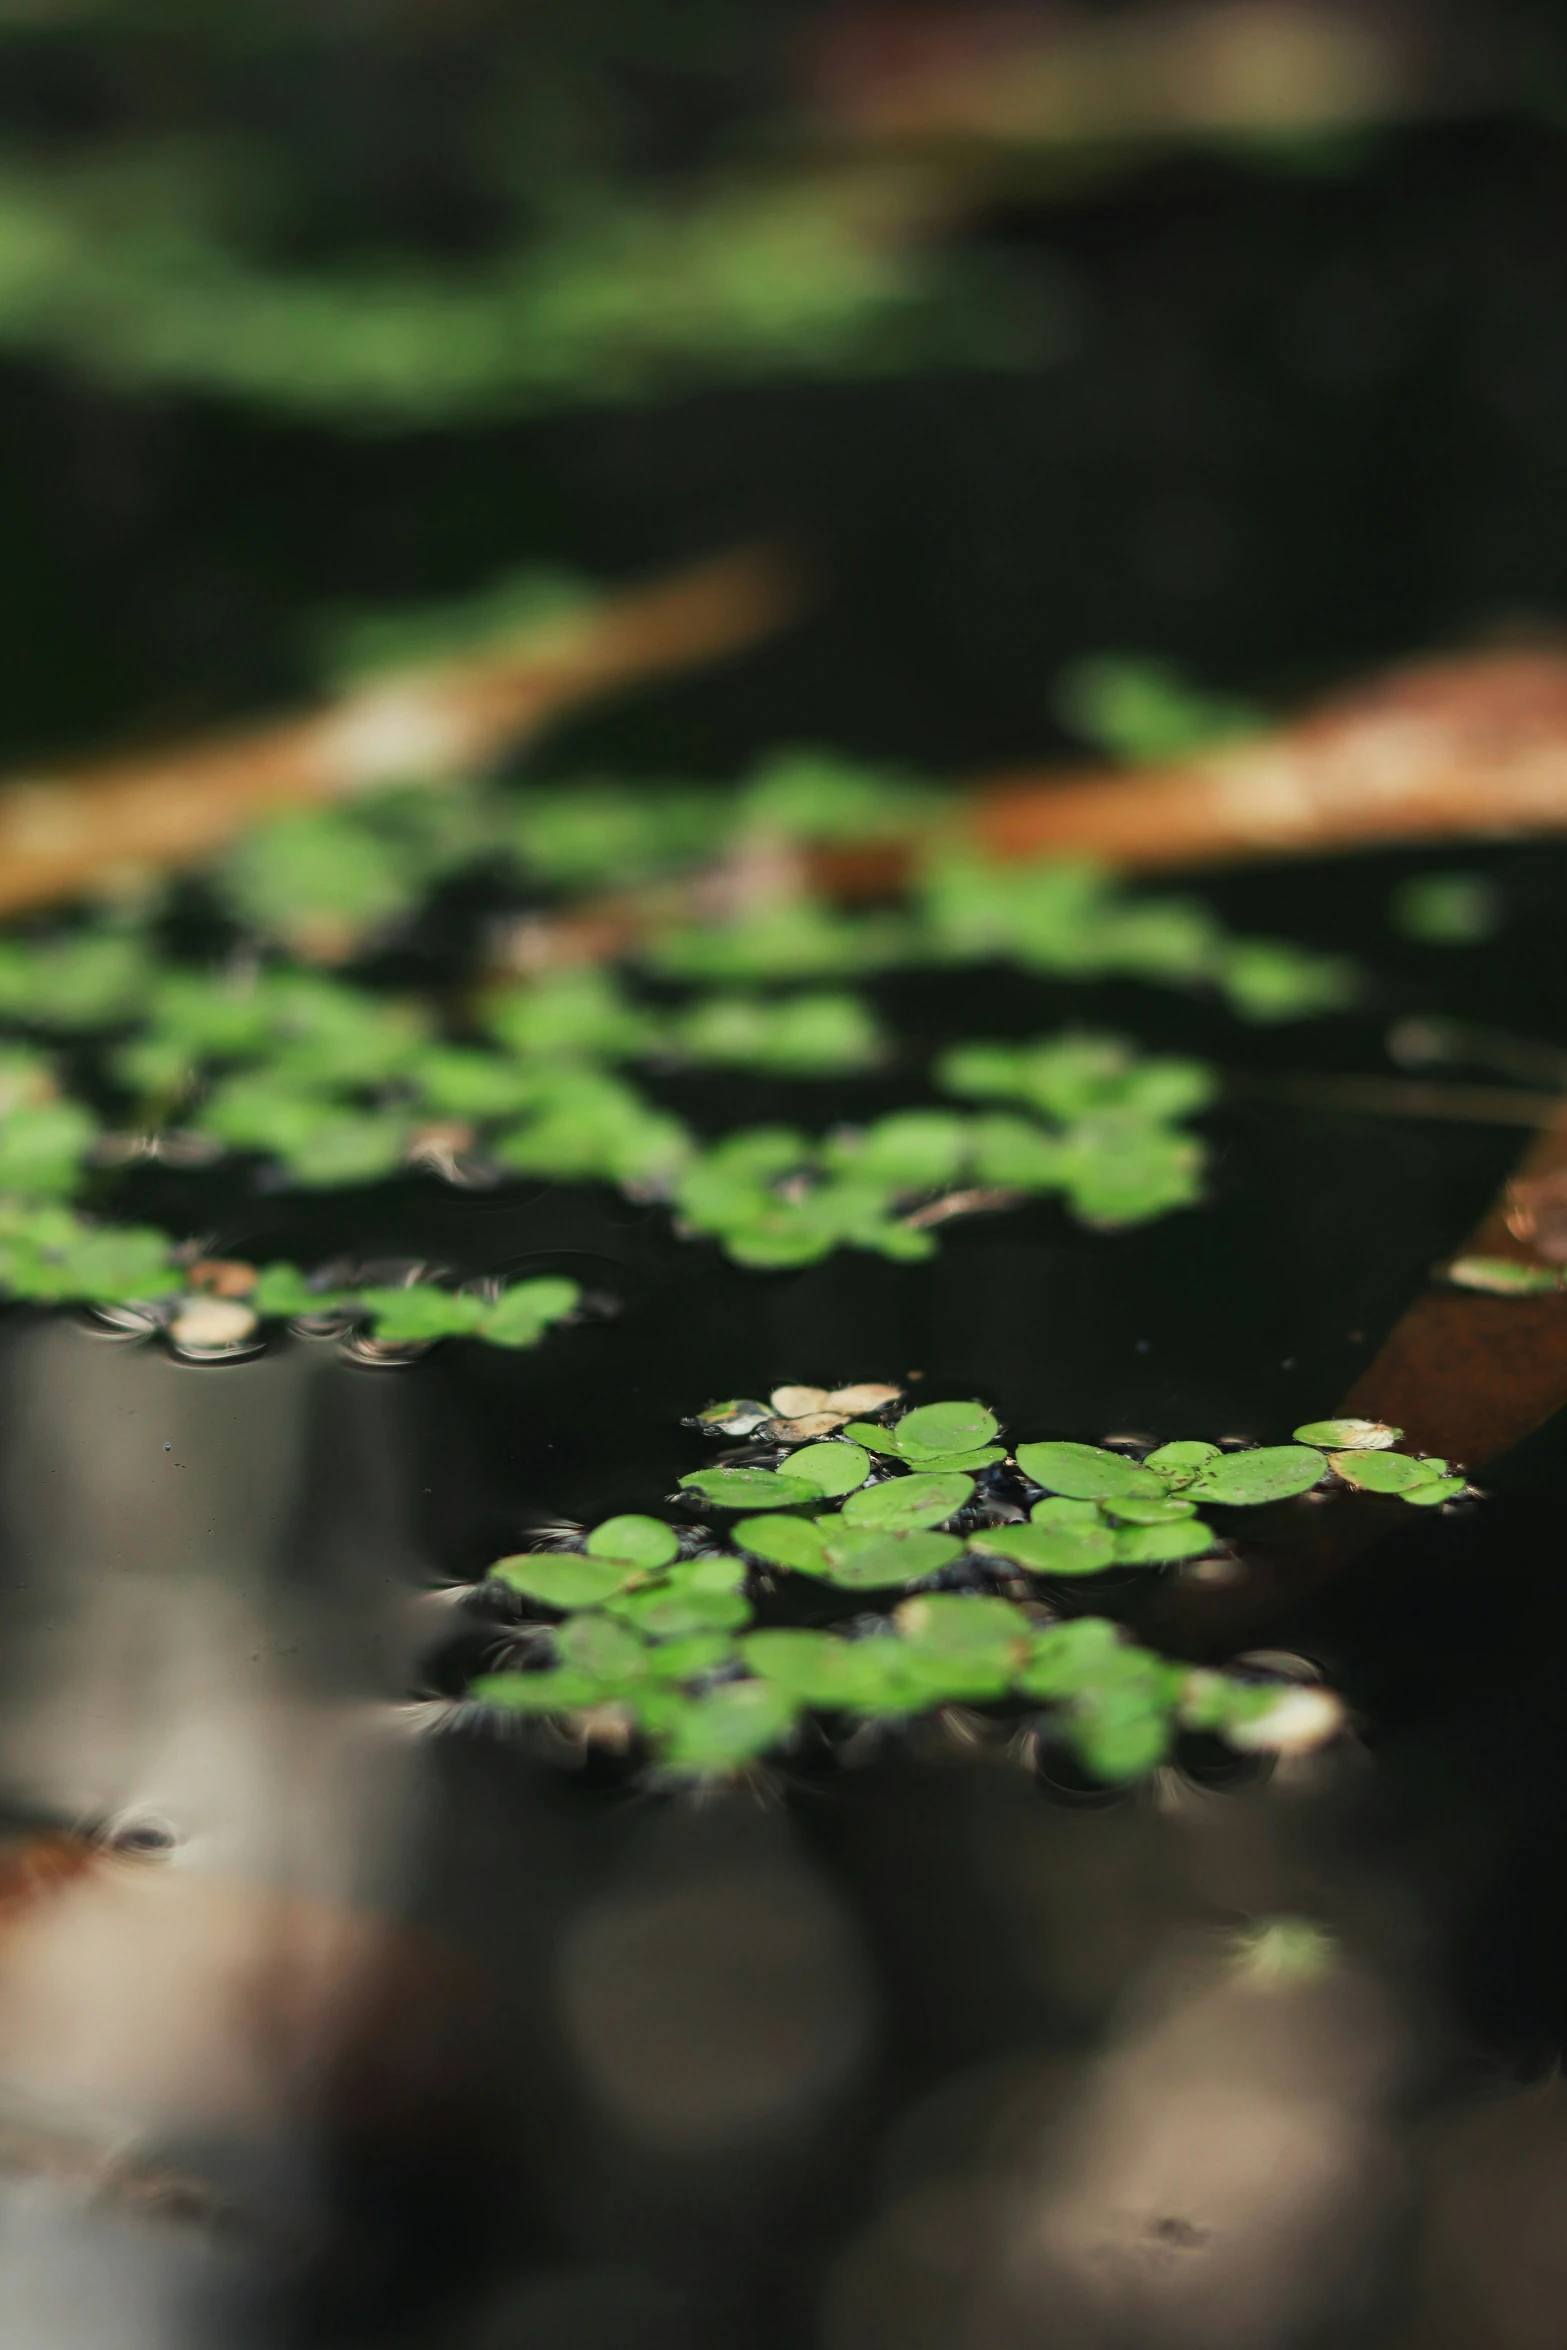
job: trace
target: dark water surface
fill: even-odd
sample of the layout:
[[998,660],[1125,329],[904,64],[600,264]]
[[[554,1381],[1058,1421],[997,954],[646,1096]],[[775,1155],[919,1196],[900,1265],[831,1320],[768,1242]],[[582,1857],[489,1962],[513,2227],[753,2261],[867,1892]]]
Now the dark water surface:
[[[1235,1641],[1306,1656],[1351,1700],[1355,1736],[1273,1774],[1195,1750],[1146,1789],[1101,1797],[976,1736],[793,1758],[743,1794],[669,1799],[621,1768],[430,1721],[483,1640],[446,1592],[546,1522],[657,1504],[699,1455],[680,1414],[778,1381],[913,1377],[925,1396],[982,1394],[1017,1435],[1280,1435],[1331,1408],[1516,1157],[1517,1132],[1273,1105],[1249,1095],[1216,1113],[1212,1201],[1142,1232],[1095,1238],[1045,1206],[951,1230],[928,1268],[845,1255],[803,1274],[748,1276],[610,1194],[565,1190],[459,1198],[425,1182],[305,1205],[148,1177],[136,1210],[303,1260],[384,1246],[496,1271],[565,1269],[621,1307],[516,1359],[456,1345],[391,1375],[302,1342],[214,1371],[20,1314],[0,1335],[0,2340],[7,2350],[207,2350],[357,2343],[457,2350],[1558,2350],[1567,2336],[1567,1719],[1562,1432],[1547,1428],[1498,1469],[1478,1510],[1402,1526],[1334,1581],[1285,1590]],[[823,736],[960,770],[1051,742],[1051,679],[1073,652],[1119,645],[1185,654],[1211,682],[1282,693],[1408,648],[1560,610],[1567,588],[1560,279],[1567,148],[1547,133],[1484,124],[1401,137],[1342,185],[1181,165],[1038,226],[1001,223],[1076,286],[1079,339],[1051,377],[743,396],[510,432],[360,444],[5,374],[0,669],[8,756],[297,691],[293,618],[324,598],[459,589],[528,553],[629,568],[782,523],[820,551],[828,592],[807,628],[731,671],[586,722],[557,755],[719,774],[776,737]],[[1204,892],[1241,925],[1354,950],[1373,978],[1355,1018],[1259,1033],[1155,991],[888,981],[884,1008],[916,1040],[1094,1021],[1250,1071],[1386,1072],[1385,1026],[1427,1010],[1567,1039],[1561,851],[1514,848],[1215,876]],[[1495,874],[1508,918],[1493,946],[1444,952],[1395,941],[1383,912],[1396,879],[1461,863]],[[868,1089],[713,1090],[724,1117],[831,1121]],[[1195,1650],[1218,1635],[1169,1579],[1162,1629]]]
[[[671,1239],[660,1215],[587,1190],[453,1202],[430,1185],[382,1202],[371,1239],[575,1272],[622,1307],[520,1358],[453,1346],[398,1374],[359,1369],[302,1340],[242,1366],[200,1371],[62,1320],[15,1316],[3,1335],[0,1783],[23,1851],[51,1824],[103,1823],[120,1846],[0,1900],[0,2317],[7,2346],[403,2341],[472,2350],[828,2343],[830,2350],[1552,2341],[1567,2114],[1552,2081],[1567,2022],[1557,1445],[1548,1432],[1523,1450],[1478,1512],[1398,1529],[1336,1584],[1281,1601],[1243,1642],[1307,1655],[1351,1698],[1357,1736],[1276,1773],[1194,1751],[1149,1787],[1109,1798],[939,1733],[834,1762],[807,1752],[743,1794],[670,1799],[628,1774],[407,1710],[458,1681],[488,1637],[441,1593],[546,1522],[657,1504],[701,1451],[679,1414],[786,1378],[921,1377],[923,1394],[984,1393],[1016,1433],[1280,1434],[1336,1398],[1502,1177],[1515,1133],[1254,1107],[1222,1112],[1214,1201],[1137,1235],[1091,1237],[1046,1207],[955,1230],[923,1269],[849,1255],[802,1274],[757,1278]],[[1467,960],[1446,959],[1424,1000],[1481,1010]],[[1372,1024],[1290,1042],[1372,1060]],[[1422,976],[1389,948],[1393,1010]]]

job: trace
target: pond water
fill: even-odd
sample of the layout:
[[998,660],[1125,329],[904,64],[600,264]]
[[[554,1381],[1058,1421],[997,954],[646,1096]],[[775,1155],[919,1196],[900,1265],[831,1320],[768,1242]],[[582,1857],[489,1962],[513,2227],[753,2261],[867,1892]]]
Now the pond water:
[[[1178,1652],[1287,1649],[1316,1663],[1356,1708],[1357,1734],[1315,1757],[1269,1767],[1194,1750],[1148,1785],[1111,1794],[961,1730],[769,1770],[759,1788],[671,1799],[626,1772],[419,1710],[471,1670],[476,1643],[446,1589],[548,1522],[656,1505],[705,1453],[680,1414],[790,1377],[916,1377],[927,1394],[984,1392],[1012,1431],[1276,1434],[1337,1401],[1433,1262],[1478,1216],[1516,1151],[1508,1131],[1244,1105],[1227,1112],[1214,1202],[1120,1239],[1089,1236],[1046,1207],[957,1229],[927,1268],[842,1255],[806,1273],[759,1278],[671,1239],[663,1216],[586,1188],[456,1203],[428,1184],[379,1209],[407,1244],[437,1249],[454,1217],[491,1217],[490,1260],[569,1272],[622,1307],[528,1355],[452,1346],[397,1374],[348,1366],[328,1342],[286,1341],[256,1361],[198,1370],[63,1317],[13,1316],[3,1339],[0,1757],[17,1881],[0,1889],[0,2308],[18,2345],[381,2339],[464,2345],[883,2344],[1457,2342],[1503,2307],[1511,2343],[1556,2303],[1554,2187],[1567,2158],[1567,2113],[1551,2083],[1565,2015],[1556,1851],[1564,1754],[1555,1620],[1561,1477],[1549,1430],[1514,1458],[1478,1510],[1401,1527],[1338,1577],[1231,1591],[1165,1586],[1157,1631]],[[1440,1008],[1493,1015],[1500,1007],[1447,959]],[[1388,949],[1392,1008],[1437,977]],[[101,1822],[109,1845],[83,1852],[60,1833]],[[1516,907],[1518,964],[1530,966],[1532,918]]]
[[[1564,2337],[1567,1981],[1562,1429],[1549,1424],[1489,1473],[1479,1505],[1394,1525],[1362,1556],[1219,1585],[1178,1574],[1116,1610],[1180,1656],[1301,1656],[1346,1696],[1354,1730],[1322,1753],[1267,1766],[1191,1742],[1145,1785],[1106,1791],[966,1720],[781,1761],[739,1788],[671,1796],[610,1757],[503,1735],[447,1707],[486,1645],[451,1593],[541,1527],[656,1506],[706,1455],[682,1415],[789,1380],[903,1380],[928,1397],[982,1395],[1013,1434],[1280,1437],[1337,1406],[1436,1263],[1474,1226],[1519,1153],[1517,1131],[1270,1098],[1282,1073],[1385,1073],[1388,1024],[1429,1011],[1557,1042],[1567,1035],[1560,927],[1567,854],[1519,845],[1192,877],[1231,921],[1356,953],[1374,976],[1356,1015],[1260,1033],[1135,985],[1015,990],[1002,973],[875,983],[900,1033],[1019,1032],[1076,1019],[1211,1057],[1254,1081],[1208,1120],[1218,1148],[1208,1204],[1127,1234],[1088,1235],[1047,1204],[955,1227],[922,1267],[845,1252],[799,1274],[751,1275],[609,1191],[561,1186],[460,1197],[426,1180],[288,1205],[140,1176],[133,1209],[174,1225],[221,1214],[224,1249],[407,1251],[569,1276],[619,1305],[521,1356],[457,1344],[393,1374],[298,1337],[223,1369],[195,1369],[73,1318],[9,1310],[0,1328],[0,2333],[9,2350],[402,2344],[446,2350],[1549,2350]],[[75,434],[74,488],[31,487],[56,557],[59,628],[17,664],[13,751],[290,685],[280,614],[390,572],[427,591],[513,551],[523,509],[577,559],[630,564],[780,520],[815,530],[838,564],[837,603],[785,647],[577,730],[559,756],[720,773],[773,737],[823,734],[957,768],[1038,751],[1050,728],[1044,672],[1083,646],[1151,641],[1262,694],[1561,598],[1560,462],[1500,358],[1488,376],[1436,282],[1471,219],[1487,252],[1548,210],[1563,168],[1555,141],[1486,129],[1412,138],[1336,201],[1281,179],[1244,208],[1216,169],[1173,174],[1052,232],[1099,306],[1078,358],[1044,387],[983,381],[741,398],[637,417],[371,448],[7,378],[13,469]],[[1358,376],[1300,359],[1357,237],[1425,288],[1390,354]],[[1398,882],[1460,864],[1495,878],[1504,922],[1484,949],[1413,946],[1385,920]],[[834,1115],[869,1089],[744,1080],[723,1097],[735,1120]]]

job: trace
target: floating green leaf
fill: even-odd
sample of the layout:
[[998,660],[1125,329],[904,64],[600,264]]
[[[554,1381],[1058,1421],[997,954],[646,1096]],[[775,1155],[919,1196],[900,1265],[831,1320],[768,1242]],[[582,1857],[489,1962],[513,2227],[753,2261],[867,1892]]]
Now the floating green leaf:
[[647,1670],[648,1647],[627,1626],[606,1615],[588,1611],[573,1615],[555,1634],[555,1647],[564,1666],[604,1684],[623,1686],[643,1677]]
[[582,1299],[578,1283],[562,1277],[542,1276],[510,1286],[486,1309],[478,1326],[479,1333],[489,1344],[518,1349],[535,1345],[546,1330],[574,1311]]
[[625,1562],[586,1557],[577,1553],[523,1553],[496,1560],[489,1570],[490,1576],[529,1598],[559,1611],[596,1607],[619,1591],[629,1576]]
[[57,1196],[73,1191],[80,1181],[84,1163],[99,1131],[96,1119],[83,1106],[68,1100],[43,1100],[19,1103],[0,1114],[0,1189],[35,1195]]
[[970,1537],[970,1547],[1009,1559],[1032,1573],[1049,1576],[1078,1576],[1103,1571],[1115,1558],[1115,1541],[1109,1529],[1096,1523],[1080,1525],[1031,1524],[989,1527]]
[[751,1762],[772,1746],[790,1729],[799,1707],[793,1697],[775,1682],[757,1679],[731,1682],[685,1702],[672,1721],[663,1758],[672,1770],[695,1775],[718,1774]]
[[527,1715],[563,1714],[600,1700],[601,1692],[594,1678],[570,1669],[550,1671],[508,1672],[479,1676],[471,1686],[471,1695],[478,1701],[509,1712]]
[[867,1451],[854,1442],[826,1441],[809,1444],[790,1454],[786,1473],[792,1479],[805,1481],[824,1497],[837,1497],[849,1493],[862,1484],[869,1473],[870,1461]]
[[928,1678],[933,1698],[976,1700],[1004,1695],[1027,1654],[1031,1629],[1028,1619],[1008,1601],[979,1595],[924,1595],[904,1603],[897,1615],[898,1631]]
[[839,1635],[799,1630],[776,1629],[749,1634],[740,1645],[751,1671],[776,1684],[800,1704],[833,1710],[884,1711],[891,1700],[896,1710],[914,1711],[929,1701],[899,1642],[879,1637],[850,1640]]
[[725,1558],[699,1558],[674,1569],[662,1584],[621,1594],[608,1602],[610,1611],[651,1640],[676,1639],[698,1634],[732,1631],[750,1621],[751,1607],[741,1587],[745,1571],[741,1561]]
[[1363,1491],[1387,1494],[1404,1494],[1415,1488],[1449,1476],[1448,1465],[1444,1460],[1420,1458],[1383,1450],[1367,1451],[1352,1450],[1335,1455],[1331,1464],[1339,1479]]
[[1395,1446],[1403,1431],[1380,1421],[1349,1417],[1308,1422],[1293,1431],[1295,1442],[1330,1452],[1353,1450],[1382,1450]]
[[973,1494],[972,1479],[958,1474],[914,1474],[859,1488],[844,1501],[842,1516],[849,1526],[905,1530],[937,1526],[964,1506]]
[[948,1566],[963,1554],[960,1538],[925,1530],[897,1530],[847,1525],[831,1520],[822,1522],[827,1579],[849,1589],[889,1588],[918,1582]]
[[1201,1556],[1213,1548],[1215,1538],[1211,1529],[1198,1518],[1190,1517],[1174,1523],[1125,1526],[1117,1533],[1114,1543],[1115,1562],[1122,1565],[1150,1565],[1170,1563]]
[[1185,1495],[1193,1501],[1231,1506],[1256,1506],[1297,1496],[1319,1483],[1326,1471],[1325,1455],[1310,1446],[1290,1445],[1235,1452],[1210,1463],[1184,1487]]
[[602,1522],[587,1535],[585,1547],[589,1556],[619,1562],[644,1572],[652,1572],[672,1564],[679,1554],[678,1538],[673,1528],[661,1520],[639,1514],[622,1514]]
[[369,1287],[356,1293],[356,1304],[369,1316],[379,1341],[394,1345],[432,1341],[476,1332],[486,1316],[483,1302],[477,1297],[453,1293],[429,1285],[417,1284],[399,1288]]
[[1152,1527],[1168,1525],[1195,1516],[1195,1502],[1172,1495],[1162,1496],[1123,1496],[1108,1499],[1100,1506],[1105,1517],[1117,1525]]
[[817,1525],[811,1520],[774,1515],[741,1519],[733,1529],[732,1539],[743,1549],[771,1564],[806,1573],[819,1574],[825,1571],[824,1538]]
[[1458,1475],[1432,1478],[1404,1491],[1402,1498],[1406,1503],[1420,1507],[1434,1507],[1466,1494],[1469,1489],[1465,1478]]
[[1069,1498],[1091,1500],[1139,1497],[1160,1498],[1166,1489],[1156,1474],[1120,1453],[1080,1443],[1060,1441],[1023,1444],[1015,1451],[1020,1470],[1035,1483]]
[[1158,1475],[1171,1489],[1180,1490],[1192,1475],[1220,1456],[1220,1447],[1202,1440],[1177,1440],[1161,1446],[1145,1455],[1144,1466]]
[[764,1468],[740,1467],[692,1472],[678,1480],[682,1489],[717,1507],[728,1509],[762,1510],[785,1509],[822,1498],[821,1489],[812,1481]]
[[976,1403],[938,1403],[916,1408],[897,1422],[893,1434],[900,1452],[917,1465],[918,1454],[961,1453],[988,1446],[999,1430],[995,1415]]

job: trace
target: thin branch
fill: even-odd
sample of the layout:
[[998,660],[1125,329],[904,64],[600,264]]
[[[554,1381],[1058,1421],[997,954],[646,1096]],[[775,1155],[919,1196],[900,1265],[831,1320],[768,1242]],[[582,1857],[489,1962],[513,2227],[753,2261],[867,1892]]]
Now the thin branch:
[[485,767],[571,709],[630,684],[745,649],[782,623],[799,603],[798,582],[779,552],[752,548],[706,563],[607,602],[594,611],[471,655],[373,680],[306,714],[148,756],[109,762],[45,779],[16,780],[0,789],[0,913],[14,912],[110,883],[126,873],[191,864],[212,854],[257,818],[290,806],[330,800],[409,779],[426,780]]

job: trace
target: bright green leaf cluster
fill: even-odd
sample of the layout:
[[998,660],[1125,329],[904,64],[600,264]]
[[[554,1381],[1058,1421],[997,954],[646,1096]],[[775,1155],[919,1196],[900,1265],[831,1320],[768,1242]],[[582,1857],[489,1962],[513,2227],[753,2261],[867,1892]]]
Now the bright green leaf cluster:
[[[841,1420],[841,1434],[774,1444],[775,1457],[693,1471],[680,1480],[687,1502],[737,1516],[725,1544],[650,1516],[624,1515],[596,1526],[576,1549],[524,1553],[497,1561],[488,1581],[552,1620],[537,1622],[521,1665],[476,1680],[471,1696],[510,1715],[569,1716],[587,1736],[638,1734],[669,1772],[692,1777],[727,1773],[757,1760],[813,1713],[867,1722],[904,1720],[952,1703],[1050,1709],[1055,1729],[1087,1770],[1112,1782],[1157,1765],[1182,1726],[1262,1747],[1293,1735],[1278,1684],[1174,1665],[1131,1643],[1105,1618],[1055,1619],[1018,1593],[1018,1575],[1057,1579],[1121,1564],[1148,1567],[1199,1555],[1214,1542],[1192,1499],[1238,1462],[1262,1463],[1246,1488],[1254,1501],[1301,1484],[1277,1465],[1301,1446],[1226,1454],[1207,1442],[1175,1441],[1138,1460],[1081,1443],[1019,1446],[1018,1469],[1053,1489],[1027,1520],[974,1479],[1006,1459],[994,1414],[977,1402],[940,1402],[870,1421]],[[757,1573],[799,1575],[858,1603],[889,1594],[893,1610],[819,1628],[756,1622],[769,1587]],[[692,1423],[716,1432],[740,1419],[775,1432],[795,1424],[735,1404],[712,1407]],[[1318,1698],[1307,1736],[1326,1735],[1339,1719],[1335,1700]],[[775,1400],[830,1398],[839,1391],[781,1389]],[[1400,1458],[1363,1440],[1356,1460]],[[951,1530],[958,1517],[979,1521],[967,1535]],[[939,1587],[954,1572],[965,1588]]]

